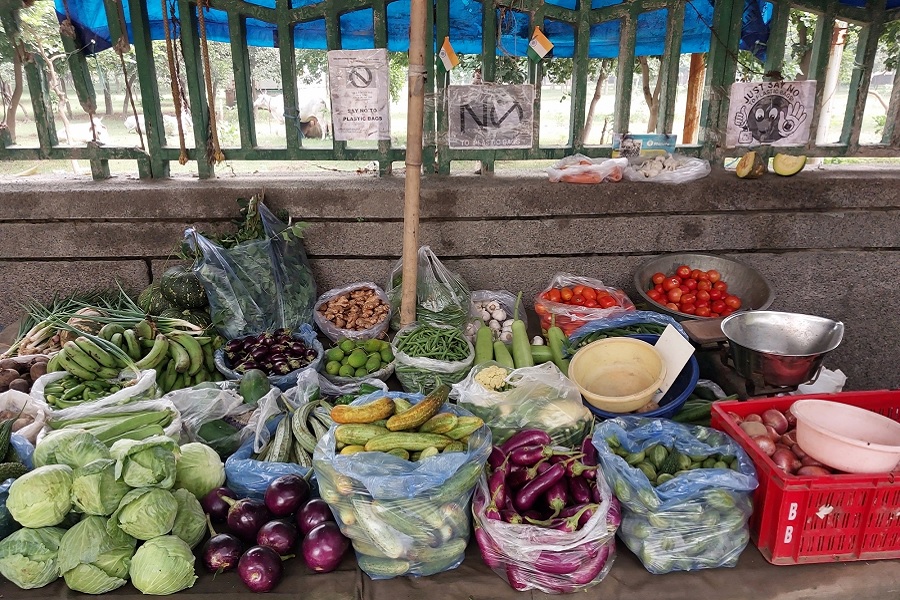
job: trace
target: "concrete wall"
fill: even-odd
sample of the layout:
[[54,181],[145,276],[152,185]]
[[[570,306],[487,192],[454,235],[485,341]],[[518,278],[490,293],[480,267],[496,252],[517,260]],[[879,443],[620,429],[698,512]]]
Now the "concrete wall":
[[[700,182],[675,187],[626,183],[596,186],[550,184],[538,173],[488,178],[455,177],[423,179],[420,242],[429,245],[474,288],[503,288],[535,295],[559,269],[596,278],[630,290],[633,270],[646,258],[663,252],[690,251],[730,254],[758,268],[772,284],[776,297],[772,309],[810,313],[842,320],[846,325],[845,340],[825,364],[846,372],[854,389],[900,387],[900,374],[895,356],[900,308],[900,172],[844,169],[837,171],[809,171],[785,180],[772,175],[756,181],[742,181],[727,173],[716,173]],[[268,205],[289,210],[293,218],[309,222],[307,248],[321,291],[353,281],[371,280],[383,285],[402,248],[403,178],[335,177],[329,175],[301,180],[229,178],[214,181],[178,180],[148,183],[121,179],[98,183],[87,181],[28,181],[0,186],[0,325],[17,319],[18,303],[30,296],[47,299],[56,291],[107,286],[115,277],[137,290],[163,270],[185,227],[192,224],[204,229],[224,227],[238,210],[234,200],[265,188]]]

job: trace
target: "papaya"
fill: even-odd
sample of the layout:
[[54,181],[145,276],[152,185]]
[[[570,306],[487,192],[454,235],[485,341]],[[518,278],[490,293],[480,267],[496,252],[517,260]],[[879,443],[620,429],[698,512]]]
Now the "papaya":
[[802,171],[807,161],[807,157],[803,155],[792,155],[777,153],[773,160],[773,171],[780,176],[792,176]]
[[767,164],[760,154],[754,151],[749,151],[741,158],[736,167],[736,173],[739,178],[756,179],[760,177],[767,172]]
[[244,373],[239,386],[239,392],[243,398],[245,404],[254,405],[272,389],[267,375],[263,371],[256,369],[249,369]]

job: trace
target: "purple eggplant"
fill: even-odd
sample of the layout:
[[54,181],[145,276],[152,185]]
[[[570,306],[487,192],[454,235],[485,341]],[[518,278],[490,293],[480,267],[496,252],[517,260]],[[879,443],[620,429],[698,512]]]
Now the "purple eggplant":
[[[582,527],[582,520],[587,521],[596,509],[597,505],[592,504],[583,506],[574,514],[568,517],[560,517],[537,521],[525,516],[526,521],[533,525],[565,532],[572,533],[576,531]],[[589,513],[588,519],[584,519],[584,515]]]
[[565,508],[560,512],[559,517],[563,518],[567,518],[571,517],[579,512],[590,503],[582,503],[569,506]]
[[615,496],[611,497],[610,507],[607,513],[607,523],[610,528],[614,529],[619,527],[621,523],[621,506],[618,500]]
[[514,500],[515,507],[520,511],[526,510],[532,507],[541,495],[557,482],[563,478],[565,473],[565,468],[560,464],[556,464],[549,467],[532,480],[525,484],[517,493]]
[[567,477],[580,477],[582,476],[588,479],[595,479],[598,467],[586,465],[583,461],[573,460],[566,463],[566,473]]
[[490,454],[488,458],[487,462],[491,469],[496,469],[506,462],[507,456],[503,450],[497,446],[493,446]]
[[528,475],[529,469],[518,465],[511,465],[506,481],[507,485],[511,490],[518,489],[528,481]]
[[592,500],[597,503],[601,503],[603,500],[603,495],[601,487],[597,483],[595,480],[590,487],[591,491]]
[[538,511],[533,509],[529,509],[521,514],[522,518],[528,520],[526,519],[537,520],[542,520],[542,515]]
[[521,446],[531,446],[535,445],[544,446],[549,446],[552,440],[548,434],[544,431],[536,429],[526,429],[517,433],[504,442],[500,447],[503,452],[508,455],[512,450]]
[[548,506],[552,511],[555,516],[567,505],[569,499],[568,494],[568,488],[565,477],[562,477],[551,486],[547,490],[544,494]]
[[541,573],[559,575],[569,574],[581,568],[584,563],[591,558],[581,546],[572,550],[560,552],[554,552],[542,551],[538,556],[534,564],[534,568]]
[[509,585],[518,591],[524,591],[529,589],[530,585],[529,581],[531,578],[530,574],[521,569],[514,563],[511,562],[506,565],[506,574]]
[[506,504],[506,497],[507,493],[505,480],[506,476],[505,469],[501,468],[493,473],[488,480],[488,486],[490,498],[488,506],[492,508],[503,508]]
[[476,526],[474,529],[475,536],[478,543],[482,558],[489,568],[494,569],[500,568],[503,564],[500,558],[500,552],[493,540],[483,528]]
[[583,441],[580,449],[583,456],[581,460],[584,465],[591,466],[596,466],[598,463],[598,453],[596,447],[593,445],[592,436],[588,436]]
[[543,459],[547,459],[553,455],[552,447],[548,446],[521,446],[510,451],[508,455],[510,463],[522,466],[533,466]]
[[513,524],[519,525],[524,523],[523,517],[514,510],[510,509],[502,509],[500,513],[502,520],[508,523]]
[[574,502],[580,504],[584,504],[591,501],[591,492],[589,482],[581,477],[573,477],[565,479],[568,484],[568,488]]
[[584,586],[594,581],[601,573],[609,560],[613,557],[614,549],[614,538],[612,538],[609,543],[603,545],[597,555],[584,563],[581,568],[571,574],[570,575],[572,583],[579,586]]

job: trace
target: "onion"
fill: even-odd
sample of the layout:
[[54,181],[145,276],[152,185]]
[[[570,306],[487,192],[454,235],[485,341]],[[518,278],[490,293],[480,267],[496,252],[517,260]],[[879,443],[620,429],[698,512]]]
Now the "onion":
[[781,448],[775,450],[771,457],[776,466],[785,472],[791,474],[797,471],[802,466],[800,462],[792,452],[788,449]]
[[740,424],[741,429],[750,437],[764,436],[768,437],[768,433],[765,427],[762,423],[754,422],[745,420],[744,422]]
[[789,407],[783,414],[787,420],[789,428],[792,429],[796,427],[797,421],[796,416],[792,412]]
[[730,418],[734,420],[736,424],[740,425],[743,421],[742,417],[736,413],[732,411],[728,411],[727,414]]
[[789,452],[793,455],[793,453],[790,446],[784,444],[779,442],[775,442],[776,451],[783,450],[785,450]]
[[778,433],[776,429],[769,425],[765,425],[768,437],[769,437],[774,441],[778,441],[781,437],[779,433]]
[[803,476],[823,476],[832,474],[828,470],[822,467],[814,466],[802,466],[796,473],[796,475]]
[[781,443],[782,443],[790,447],[797,443],[796,434],[796,429],[792,429],[784,433],[781,437]]
[[762,423],[763,421],[762,417],[760,415],[756,414],[751,414],[746,416],[743,420],[745,421],[743,422],[755,422]]
[[827,466],[810,456],[807,455],[801,459],[802,466],[810,466],[825,467]]
[[778,435],[784,434],[788,430],[789,426],[787,418],[781,412],[776,409],[767,409],[762,416],[763,421],[767,426],[771,426],[776,431]]
[[791,448],[794,454],[801,460],[807,456],[807,455],[798,444],[794,444]]
[[772,456],[776,450],[775,445],[772,439],[765,435],[761,435],[757,436],[753,436],[751,438],[764,453],[768,456]]

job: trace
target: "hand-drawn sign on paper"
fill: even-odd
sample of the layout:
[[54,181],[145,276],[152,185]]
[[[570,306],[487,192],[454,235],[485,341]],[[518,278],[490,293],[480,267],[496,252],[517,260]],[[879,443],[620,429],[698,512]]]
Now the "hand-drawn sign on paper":
[[449,147],[455,149],[480,148],[531,148],[533,141],[534,85],[501,85],[484,84],[472,85],[448,86],[449,133],[448,137]]
[[792,146],[805,145],[809,140],[811,117],[815,102],[816,81],[772,81],[757,83],[734,83],[731,87],[729,112],[726,134],[726,147],[749,146],[764,144],[776,146]]
[[338,141],[361,140],[390,140],[390,126],[389,113],[390,99],[389,92],[387,51],[383,48],[373,50],[337,50],[328,52],[328,68],[332,110],[334,139]]

